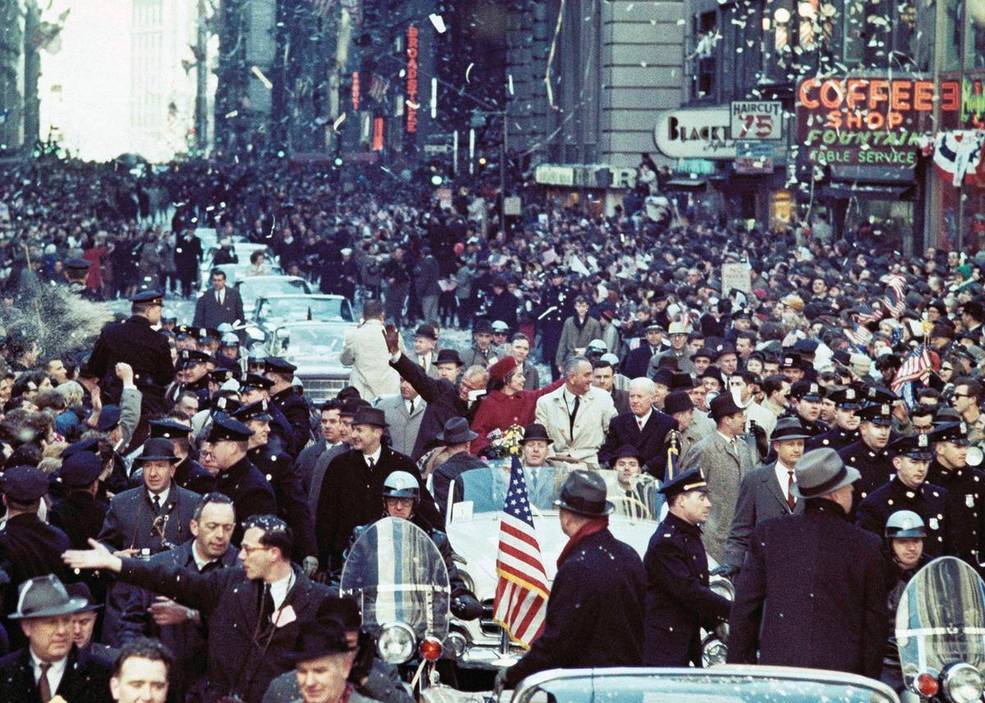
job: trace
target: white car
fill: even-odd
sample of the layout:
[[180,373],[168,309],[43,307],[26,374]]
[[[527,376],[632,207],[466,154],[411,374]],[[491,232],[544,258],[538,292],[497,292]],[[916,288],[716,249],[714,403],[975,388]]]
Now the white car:
[[349,384],[350,368],[343,365],[340,359],[345,332],[356,325],[346,322],[326,322],[300,321],[284,324],[272,330],[267,345],[267,352],[274,356],[280,356],[296,366],[295,377],[301,381],[305,396],[317,405],[335,396],[341,389]]
[[274,295],[297,294],[305,295],[312,294],[310,284],[304,279],[298,276],[274,275],[243,276],[233,283],[242,298],[244,314],[247,321],[253,318],[257,299]]

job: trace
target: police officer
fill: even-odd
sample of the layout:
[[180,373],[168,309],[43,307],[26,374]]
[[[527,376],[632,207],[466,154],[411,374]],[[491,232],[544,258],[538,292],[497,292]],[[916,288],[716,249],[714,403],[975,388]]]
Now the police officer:
[[564,283],[564,270],[560,267],[556,267],[551,270],[548,283],[542,290],[538,318],[542,346],[543,360],[551,367],[553,379],[557,380],[560,376],[560,371],[555,364],[555,359],[565,320],[573,313],[573,297],[571,291]]
[[142,393],[141,416],[145,418],[165,414],[167,409],[164,397],[165,390],[174,378],[175,371],[167,338],[152,328],[160,322],[163,305],[163,294],[158,291],[142,291],[131,298],[131,317],[120,323],[113,323],[104,327],[95,345],[89,360],[89,368],[99,380],[103,404],[119,403],[122,392],[122,382],[116,377],[115,366],[118,361],[127,363],[134,369],[134,383]]
[[496,678],[496,689],[511,688],[528,675],[548,669],[617,666],[639,666],[642,660],[644,605],[646,575],[640,558],[632,547],[615,539],[608,527],[608,516],[615,508],[606,499],[606,484],[596,471],[575,470],[566,479],[556,502],[562,531],[570,538],[558,558],[558,570],[549,597],[543,631],[523,658],[509,669],[499,671]]
[[804,381],[797,381],[791,385],[790,396],[795,402],[796,413],[804,429],[811,438],[827,432],[830,428],[819,419],[821,410],[822,389],[816,382]]
[[691,469],[665,484],[660,490],[666,497],[669,512],[651,539],[644,560],[647,578],[643,664],[647,666],[701,666],[701,626],[712,627],[728,619],[731,602],[710,589],[707,559],[701,536],[700,525],[707,520],[711,506],[707,493],[707,483],[699,469]]
[[[907,585],[912,577],[929,559],[925,552],[925,543],[927,532],[923,519],[917,513],[904,509],[892,513],[887,520],[884,530],[886,544],[888,577],[887,613],[890,624],[894,623],[898,606]],[[903,691],[903,681],[897,643],[894,628],[890,626],[888,639],[885,649],[880,679],[896,691]]]
[[886,452],[892,421],[892,409],[888,403],[866,405],[858,412],[861,420],[859,440],[848,445],[838,452],[845,464],[859,470],[861,477],[855,486],[858,501],[862,501],[873,491],[888,481],[895,473],[892,462]]
[[826,447],[839,450],[859,440],[859,432],[860,418],[856,412],[862,408],[861,395],[853,386],[832,391],[828,396],[836,405],[834,424],[828,431],[813,437],[805,445],[805,451]]
[[197,350],[181,350],[178,354],[176,380],[169,389],[167,395],[167,400],[173,404],[182,393],[187,391],[195,394],[198,399],[200,409],[209,408],[211,399],[209,384],[209,374],[207,365],[210,359],[207,353]]
[[281,358],[270,356],[265,359],[264,364],[265,376],[274,383],[269,390],[271,403],[280,409],[289,422],[291,430],[290,441],[283,449],[294,458],[303,449],[311,438],[310,410],[305,400],[293,385],[294,373],[298,367]]
[[271,415],[268,401],[262,400],[242,406],[231,415],[252,431],[249,441],[247,454],[249,459],[274,489],[279,516],[287,522],[295,533],[295,559],[302,560],[309,576],[316,571],[318,562],[313,519],[305,496],[301,478],[295,467],[293,460],[284,452],[274,448],[269,444]]
[[926,550],[929,555],[938,556],[951,551],[948,515],[949,495],[944,488],[927,482],[927,473],[933,453],[927,434],[900,437],[888,447],[896,474],[891,480],[868,495],[859,505],[857,521],[860,526],[877,534],[882,534],[890,516],[899,510],[909,510],[919,515],[928,526]]
[[[451,611],[454,616],[466,620],[472,620],[482,615],[482,605],[468,588],[457,569],[453,557],[453,550],[445,532],[435,529],[426,521],[417,516],[416,510],[420,497],[420,482],[410,473],[403,471],[397,471],[390,474],[384,481],[382,494],[383,500],[383,516],[408,520],[424,531],[431,539],[441,554],[447,570],[451,592]],[[356,528],[353,533],[352,542],[354,543],[370,525],[364,525]]]
[[930,433],[929,438],[933,446],[934,457],[928,472],[928,480],[946,489],[949,493],[951,513],[951,546],[953,554],[966,561],[975,568],[979,568],[982,530],[982,515],[981,502],[985,486],[985,472],[967,464],[967,427],[963,421],[943,425]]
[[64,263],[65,275],[69,290],[74,294],[83,299],[95,302],[101,301],[102,297],[98,292],[87,289],[86,280],[92,262],[80,257],[73,257],[67,259]]

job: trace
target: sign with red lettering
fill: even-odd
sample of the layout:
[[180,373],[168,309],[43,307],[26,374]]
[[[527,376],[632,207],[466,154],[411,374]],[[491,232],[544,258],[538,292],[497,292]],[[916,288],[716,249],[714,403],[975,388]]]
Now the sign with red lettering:
[[731,120],[731,137],[735,140],[751,141],[760,140],[780,140],[783,135],[783,112],[782,101],[733,101],[730,106]]
[[418,124],[419,93],[418,78],[419,36],[418,28],[414,25],[409,25],[407,32],[407,58],[405,99],[406,113],[406,133],[416,133]]
[[915,166],[924,133],[933,129],[932,121],[935,103],[939,103],[943,114],[960,110],[961,96],[959,83],[952,81],[935,82],[913,78],[888,78],[849,76],[828,78],[808,78],[801,81],[797,91],[798,138],[802,146],[807,148],[810,161],[815,164],[869,165],[911,168]]

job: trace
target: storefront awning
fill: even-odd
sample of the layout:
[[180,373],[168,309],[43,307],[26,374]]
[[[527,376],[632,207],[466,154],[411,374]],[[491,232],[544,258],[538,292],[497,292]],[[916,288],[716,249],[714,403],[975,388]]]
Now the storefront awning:
[[896,184],[885,184],[836,182],[822,187],[820,195],[825,198],[836,199],[845,199],[854,198],[868,200],[902,200],[907,191],[913,192],[910,185]]
[[666,188],[673,190],[693,190],[704,189],[706,185],[706,181],[703,179],[672,179],[666,182]]

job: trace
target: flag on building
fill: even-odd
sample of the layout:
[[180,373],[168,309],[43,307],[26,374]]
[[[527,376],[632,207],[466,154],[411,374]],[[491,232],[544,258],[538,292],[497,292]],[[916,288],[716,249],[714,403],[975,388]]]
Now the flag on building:
[[509,485],[501,516],[499,542],[496,566],[498,581],[494,602],[493,619],[503,627],[513,641],[527,648],[540,635],[543,629],[549,592],[548,582],[534,528],[523,470],[518,457],[513,457]]

